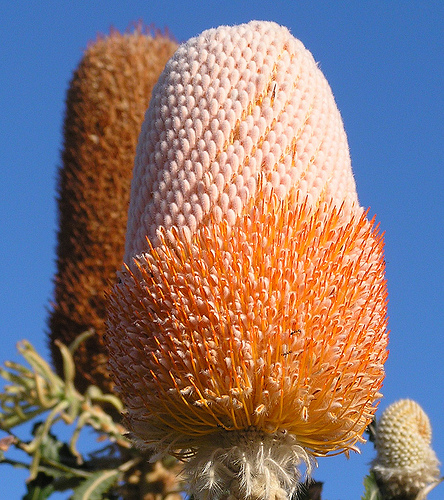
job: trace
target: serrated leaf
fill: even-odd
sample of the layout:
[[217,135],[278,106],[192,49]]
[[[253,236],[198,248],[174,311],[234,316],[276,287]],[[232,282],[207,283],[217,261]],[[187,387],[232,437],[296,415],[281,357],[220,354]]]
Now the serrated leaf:
[[23,500],[44,500],[50,497],[51,494],[55,491],[53,483],[52,478],[44,473],[39,473],[35,479],[28,483],[27,488],[27,494],[23,498]]
[[373,443],[375,443],[375,439],[377,431],[377,421],[375,417],[370,424],[367,427],[365,431],[368,435],[368,440]]
[[93,474],[73,491],[75,492],[69,500],[102,500],[103,496],[102,495],[108,491],[116,482],[120,473],[119,470],[114,469],[112,470],[103,470]]
[[376,480],[372,472],[369,475],[365,477],[363,482],[365,489],[364,496],[361,497],[361,500],[381,500],[379,489],[377,485]]
[[[52,433],[48,432],[41,441],[40,447],[41,459],[48,462],[57,462],[65,465],[69,467],[76,467],[77,463],[77,457],[72,453],[67,444],[61,441]],[[34,425],[32,433],[36,435],[44,423],[39,422]]]
[[65,481],[76,480],[83,480],[86,478],[90,477],[90,473],[83,470],[69,467],[57,462],[47,460],[44,464],[40,463],[38,467],[39,472],[45,473],[48,477],[52,477],[55,480]]

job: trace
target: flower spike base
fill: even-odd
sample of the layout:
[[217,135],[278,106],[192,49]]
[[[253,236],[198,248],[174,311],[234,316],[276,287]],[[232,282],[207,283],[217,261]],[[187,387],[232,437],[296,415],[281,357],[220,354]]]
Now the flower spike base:
[[299,487],[300,474],[298,468],[302,460],[306,464],[308,473],[311,469],[313,460],[297,442],[295,437],[280,431],[270,435],[252,428],[241,431],[222,431],[208,437],[208,442],[202,444],[193,458],[186,463],[185,470],[190,480],[190,489],[195,492],[199,498],[226,498],[230,495],[232,499],[282,499],[290,498]]

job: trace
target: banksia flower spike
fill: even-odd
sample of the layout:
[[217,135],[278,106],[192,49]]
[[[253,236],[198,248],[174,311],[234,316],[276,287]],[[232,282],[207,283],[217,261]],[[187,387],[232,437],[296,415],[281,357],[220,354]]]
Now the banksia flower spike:
[[404,399],[396,402],[386,408],[377,424],[375,443],[377,454],[372,466],[372,470],[383,494],[383,498],[389,500],[396,499],[415,500],[421,492],[439,479],[439,462],[431,446],[432,433],[429,418],[420,406],[415,401]]
[[126,424],[139,444],[162,453],[171,452],[184,459],[191,492],[196,498],[289,499],[299,485],[298,465],[304,461],[310,470],[315,456],[352,451],[372,418],[384,375],[383,365],[387,356],[386,299],[382,237],[358,204],[344,128],[330,89],[308,50],[284,28],[270,22],[253,22],[244,25],[208,30],[179,47],[158,80],[139,140],[132,183],[124,267],[110,295],[108,335],[111,370],[127,409]]
[[82,332],[94,328],[96,334],[80,346],[75,353],[77,375],[76,386],[82,391],[91,383],[108,392],[112,386],[107,371],[107,354],[103,342],[106,313],[105,291],[115,276],[123,257],[131,178],[138,136],[150,98],[152,89],[167,61],[177,47],[175,42],[163,35],[150,36],[138,27],[134,33],[121,34],[115,31],[108,36],[99,38],[88,47],[73,77],[67,94],[64,133],[63,165],[59,173],[59,224],[57,255],[57,273],[55,279],[55,303],[49,320],[51,349],[54,363],[59,375],[63,374],[62,361],[59,349],[55,343],[57,339],[68,345]]

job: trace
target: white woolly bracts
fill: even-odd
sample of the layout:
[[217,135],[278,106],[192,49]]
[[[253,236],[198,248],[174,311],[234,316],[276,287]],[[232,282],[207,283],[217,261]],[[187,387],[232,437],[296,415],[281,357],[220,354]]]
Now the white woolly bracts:
[[285,432],[269,434],[253,429],[227,432],[223,430],[218,434],[209,436],[207,442],[202,444],[191,459],[185,465],[185,471],[190,481],[190,489],[197,500],[216,500],[224,498],[236,499],[265,500],[270,499],[283,500],[289,498],[297,491],[300,484],[301,474],[298,467],[301,463],[305,464],[308,475],[316,462],[297,442],[295,437]]

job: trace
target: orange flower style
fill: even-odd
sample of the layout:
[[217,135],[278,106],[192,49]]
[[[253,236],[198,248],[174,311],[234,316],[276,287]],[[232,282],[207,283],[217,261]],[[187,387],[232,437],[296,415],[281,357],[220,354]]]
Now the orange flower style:
[[387,356],[387,300],[382,237],[358,203],[344,128],[330,89],[308,50],[285,29],[274,23],[254,21],[244,25],[211,29],[181,45],[165,68],[155,88],[139,140],[131,190],[124,267],[109,297],[108,343],[111,371],[127,409],[126,424],[140,445],[183,457],[192,495],[200,499],[236,498],[289,499],[299,485],[298,464],[305,462],[309,470],[315,456],[354,450],[376,409],[384,374],[383,366]]

